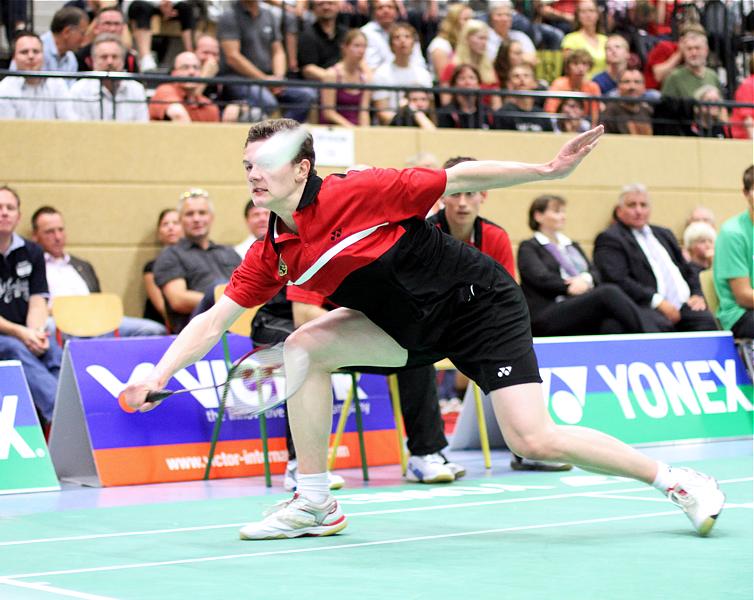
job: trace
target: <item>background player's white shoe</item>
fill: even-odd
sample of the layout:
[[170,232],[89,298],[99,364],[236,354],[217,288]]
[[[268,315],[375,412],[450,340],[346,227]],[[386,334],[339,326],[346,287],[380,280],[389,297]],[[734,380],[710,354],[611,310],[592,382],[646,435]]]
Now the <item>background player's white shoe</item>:
[[410,456],[407,463],[406,478],[408,481],[425,483],[445,483],[455,481],[455,475],[448,466],[444,458],[439,453],[416,456]]
[[347,520],[335,499],[331,495],[323,504],[316,504],[300,496],[297,492],[292,499],[278,503],[267,513],[262,521],[250,523],[240,529],[240,539],[245,540],[258,540],[292,538],[304,536],[326,536],[335,534],[343,530],[347,525]]
[[[297,461],[295,460],[289,460],[286,466],[283,485],[285,490],[291,492],[296,491],[297,487]],[[327,473],[329,486],[330,491],[340,489],[346,484],[344,478],[338,475],[328,471]]]
[[724,506],[725,496],[718,486],[717,481],[713,478],[690,469],[682,468],[677,468],[679,476],[679,482],[667,491],[668,498],[685,512],[699,535],[704,536],[709,534]]

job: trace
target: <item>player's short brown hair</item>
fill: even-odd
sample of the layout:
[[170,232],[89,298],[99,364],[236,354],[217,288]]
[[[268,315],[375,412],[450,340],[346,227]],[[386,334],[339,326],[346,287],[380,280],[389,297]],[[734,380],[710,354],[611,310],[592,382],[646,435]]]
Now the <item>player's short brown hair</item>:
[[[300,123],[292,119],[280,118],[282,119],[270,119],[258,122],[254,124],[250,127],[244,148],[251,143],[261,140],[265,140],[270,138],[275,134],[281,131],[288,130],[292,130],[301,127]],[[304,159],[308,159],[313,169],[315,165],[315,154],[312,135],[307,132],[306,138],[302,144],[301,149],[292,162],[297,163]]]

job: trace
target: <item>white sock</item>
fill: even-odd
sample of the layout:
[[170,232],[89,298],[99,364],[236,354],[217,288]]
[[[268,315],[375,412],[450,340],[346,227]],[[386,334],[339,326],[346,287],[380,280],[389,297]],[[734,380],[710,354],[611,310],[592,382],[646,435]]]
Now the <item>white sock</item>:
[[674,487],[678,482],[678,475],[672,467],[660,461],[657,461],[658,472],[656,477],[652,484],[652,486],[665,495],[668,490]]
[[329,484],[327,472],[312,474],[303,474],[299,472],[297,478],[297,493],[302,497],[316,504],[322,504],[327,500],[330,494]]

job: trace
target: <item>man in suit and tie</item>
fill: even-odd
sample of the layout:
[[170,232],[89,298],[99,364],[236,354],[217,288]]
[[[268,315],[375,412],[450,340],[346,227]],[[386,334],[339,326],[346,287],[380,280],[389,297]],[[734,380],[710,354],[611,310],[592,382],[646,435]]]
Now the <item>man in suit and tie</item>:
[[618,285],[634,300],[647,317],[651,318],[662,331],[700,331],[717,329],[713,316],[707,309],[698,281],[683,256],[677,240],[669,229],[649,224],[651,209],[649,194],[644,185],[636,183],[624,186],[619,197],[615,223],[597,237],[594,249],[594,261],[604,280]]

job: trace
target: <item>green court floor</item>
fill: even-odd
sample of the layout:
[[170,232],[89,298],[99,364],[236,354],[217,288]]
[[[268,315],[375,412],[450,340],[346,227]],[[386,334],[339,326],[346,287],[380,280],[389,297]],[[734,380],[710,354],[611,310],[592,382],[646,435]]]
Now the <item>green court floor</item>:
[[580,471],[562,474],[520,474],[470,480],[443,487],[414,485],[344,490],[337,493],[350,519],[345,533],[334,537],[244,543],[237,538],[237,527],[259,516],[263,508],[286,496],[211,499],[146,505],[37,513],[0,519],[0,596],[3,600],[64,598],[128,600],[217,598],[324,599],[540,599],[753,599],[752,458],[745,457],[698,461],[685,464],[716,475],[729,502],[710,538],[697,538],[684,514],[652,489],[629,480],[591,475]]

